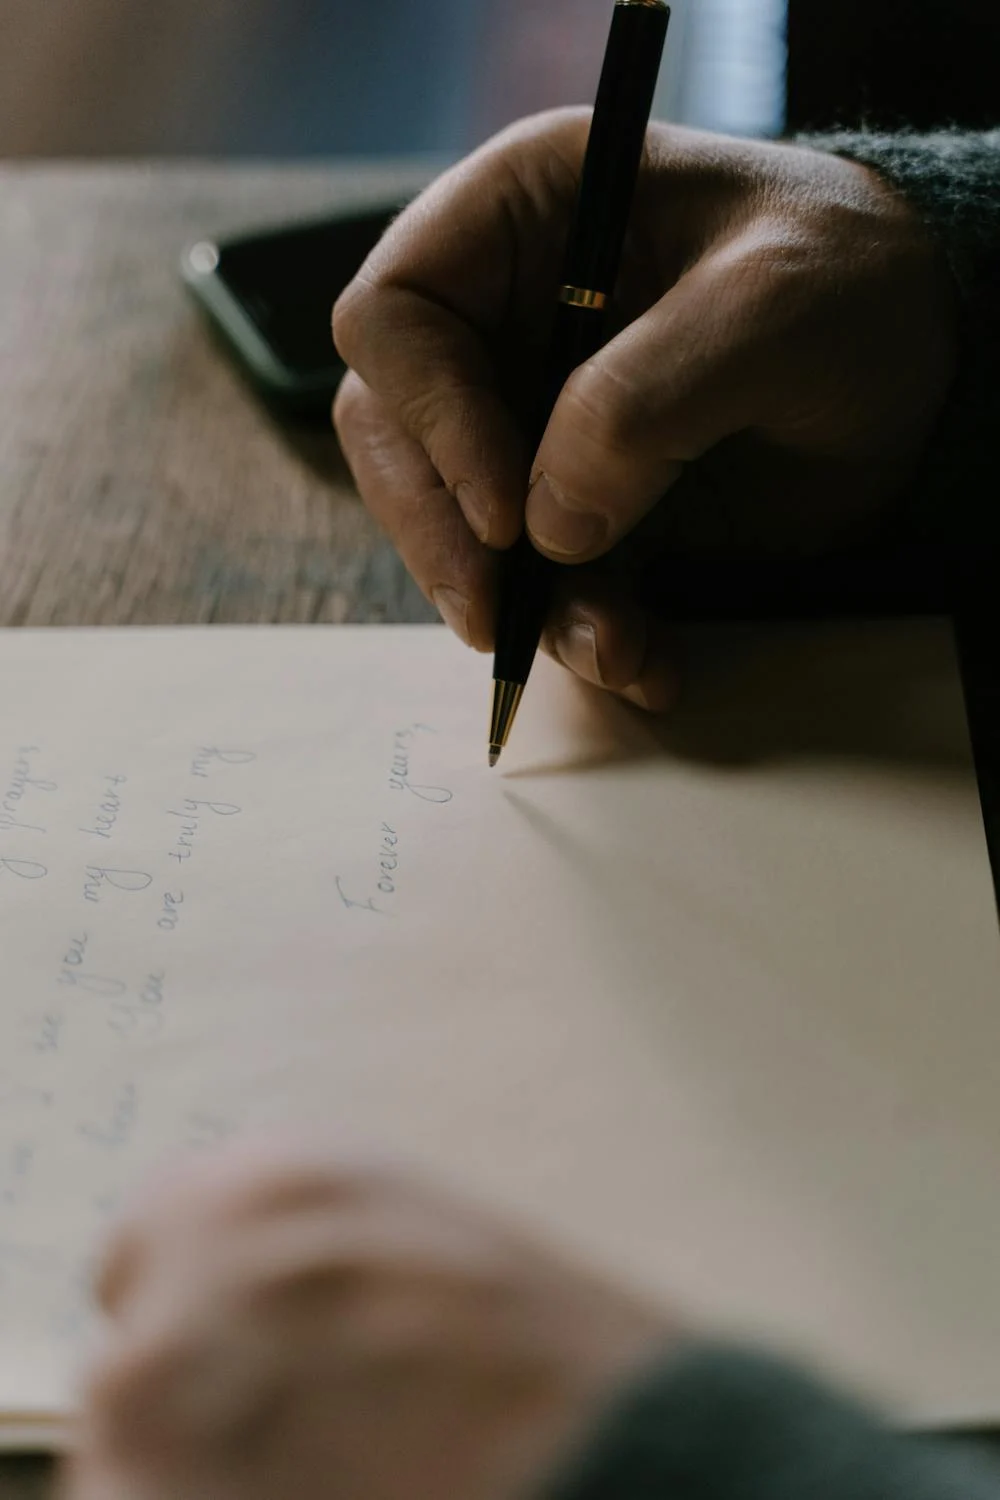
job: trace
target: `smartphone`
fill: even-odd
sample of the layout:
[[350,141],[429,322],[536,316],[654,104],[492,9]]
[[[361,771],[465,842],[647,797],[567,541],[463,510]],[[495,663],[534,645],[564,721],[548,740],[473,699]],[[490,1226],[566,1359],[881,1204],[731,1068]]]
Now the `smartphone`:
[[330,405],[345,371],[331,338],[331,310],[336,300],[404,204],[397,202],[357,214],[323,219],[219,240],[204,239],[188,247],[182,257],[181,273],[185,283],[258,393],[281,410],[307,418],[329,420]]

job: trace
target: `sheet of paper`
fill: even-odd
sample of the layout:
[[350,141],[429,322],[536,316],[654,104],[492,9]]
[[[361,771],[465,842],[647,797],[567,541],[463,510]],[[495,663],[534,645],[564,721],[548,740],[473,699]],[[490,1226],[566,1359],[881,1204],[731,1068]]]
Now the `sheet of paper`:
[[162,1161],[244,1131],[295,1126],[414,1163],[715,1329],[768,1339],[894,1402],[904,1416],[935,1420],[994,1418],[1000,1413],[1000,1089],[1000,943],[951,633],[936,623],[697,633],[687,644],[689,697],[675,719],[659,726],[540,662],[502,769],[485,769],[488,666],[436,629],[367,628],[11,633],[0,634],[0,1402],[9,1438],[46,1431],[72,1408],[74,1369],[88,1338],[87,1279],[94,1249],[127,1192]]

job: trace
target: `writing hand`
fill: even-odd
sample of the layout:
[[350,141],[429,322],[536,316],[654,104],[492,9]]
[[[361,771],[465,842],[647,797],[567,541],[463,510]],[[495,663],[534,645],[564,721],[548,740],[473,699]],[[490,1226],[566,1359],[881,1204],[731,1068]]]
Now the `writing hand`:
[[612,1390],[673,1336],[661,1318],[478,1215],[405,1180],[347,1169],[318,1150],[239,1147],[207,1159],[158,1193],[122,1228],[105,1262],[100,1291],[111,1324],[107,1348],[87,1387],[76,1452],[65,1477],[64,1500],[328,1500],[333,1494],[379,1500],[434,1500],[458,1494],[466,1500],[513,1500],[546,1481],[551,1468],[579,1444]]
[[459,635],[481,651],[493,645],[496,551],[512,544],[525,522],[535,545],[567,568],[544,645],[577,673],[656,709],[669,705],[676,685],[668,642],[657,608],[657,556],[803,556],[861,537],[882,522],[919,460],[952,380],[955,355],[951,280],[917,215],[868,168],[789,145],[732,140],[664,125],[652,126],[622,272],[616,337],[566,385],[536,455],[525,445],[589,123],[588,114],[569,110],[521,122],[442,177],[393,226],[335,307],[334,336],[351,370],[335,403],[335,423],[361,492],[424,591]]

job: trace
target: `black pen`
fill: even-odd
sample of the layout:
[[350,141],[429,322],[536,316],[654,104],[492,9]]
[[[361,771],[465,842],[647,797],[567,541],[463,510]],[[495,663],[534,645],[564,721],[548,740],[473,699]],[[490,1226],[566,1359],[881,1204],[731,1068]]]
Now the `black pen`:
[[[535,438],[540,442],[544,426],[568,377],[605,342],[606,310],[614,291],[670,17],[669,7],[661,0],[617,0],[592,120],[546,368],[544,420]],[[555,564],[541,556],[524,535],[503,559],[494,664],[494,688],[489,751],[490,766],[495,766],[509,736],[539,644],[549,604]]]

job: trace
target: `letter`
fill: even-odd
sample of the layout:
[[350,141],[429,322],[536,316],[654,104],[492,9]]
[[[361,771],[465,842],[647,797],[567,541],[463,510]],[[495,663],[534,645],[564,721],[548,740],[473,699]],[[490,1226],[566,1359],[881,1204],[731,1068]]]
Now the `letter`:
[[200,752],[201,756],[212,757],[227,765],[239,765],[250,764],[256,760],[256,754],[252,752],[229,750],[222,750],[216,747],[206,747]]
[[443,804],[450,802],[454,794],[449,790],[441,787],[429,786],[417,786],[407,782],[407,789],[415,796],[430,803]]
[[38,832],[44,835],[47,831],[43,826],[24,822],[20,822],[9,812],[0,813],[0,829],[8,831],[17,830]]
[[83,962],[89,940],[89,934],[85,933],[80,937],[71,938],[67,951],[64,956],[63,963],[65,967],[79,967]]
[[87,865],[86,872],[89,882],[106,883],[116,889],[126,892],[137,892],[147,889],[152,882],[153,877],[143,871],[102,867],[98,867]]
[[368,911],[374,914],[386,916],[387,914],[375,905],[373,897],[366,902],[355,901],[348,897],[343,888],[341,879],[338,875],[335,882],[337,890],[345,909],[358,909]]
[[38,880],[47,876],[48,868],[38,862],[4,858],[0,862],[0,874],[5,872],[25,880]]

